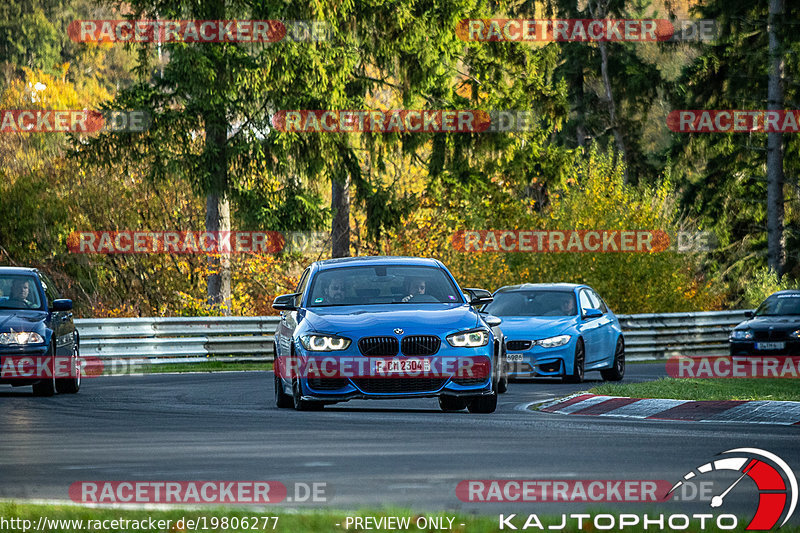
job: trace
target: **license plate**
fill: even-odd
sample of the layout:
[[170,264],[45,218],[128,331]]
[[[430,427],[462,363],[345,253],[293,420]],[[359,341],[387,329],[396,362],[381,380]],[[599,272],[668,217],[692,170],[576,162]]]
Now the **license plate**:
[[785,342],[759,342],[755,344],[757,350],[781,350],[785,348]]
[[375,360],[375,372],[380,374],[411,372],[427,372],[431,370],[430,360],[424,359],[397,359],[393,360]]
[[522,362],[523,360],[523,354],[519,353],[514,353],[516,354],[507,354],[507,361],[510,362]]

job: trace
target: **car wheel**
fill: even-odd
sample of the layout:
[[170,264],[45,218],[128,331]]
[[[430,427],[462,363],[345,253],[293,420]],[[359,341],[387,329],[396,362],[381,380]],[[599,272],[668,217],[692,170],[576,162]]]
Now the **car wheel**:
[[300,381],[296,378],[292,381],[293,399],[293,405],[296,411],[306,411],[321,410],[324,406],[321,402],[304,400],[301,398]]
[[497,391],[495,391],[489,396],[480,396],[475,398],[468,402],[467,407],[470,413],[480,413],[485,414],[492,413],[496,410],[498,397],[497,395]]
[[603,370],[601,370],[601,375],[604,380],[611,381],[619,381],[623,379],[625,371],[625,363],[624,342],[621,336],[617,342],[613,363],[611,368]]
[[585,350],[583,341],[579,338],[576,344],[573,366],[573,373],[568,376],[564,376],[563,381],[566,383],[582,383],[584,380]]
[[81,370],[78,345],[76,342],[73,347],[73,353],[70,362],[70,377],[58,378],[55,383],[55,388],[58,393],[63,393],[74,394],[79,391],[81,383]]
[[[498,371],[499,369],[499,378],[497,386],[497,392],[500,394],[507,392],[508,388],[509,379],[508,374],[508,366],[506,362],[504,357],[500,357],[499,360]],[[505,349],[503,347],[503,353],[505,353]]]
[[455,411],[459,411],[467,408],[467,401],[462,398],[458,397],[448,396],[439,396],[438,399],[441,410],[447,412]]
[[283,387],[282,380],[276,372],[274,375],[274,393],[275,403],[278,408],[290,408],[294,406],[294,402],[293,397],[289,395],[284,392]]

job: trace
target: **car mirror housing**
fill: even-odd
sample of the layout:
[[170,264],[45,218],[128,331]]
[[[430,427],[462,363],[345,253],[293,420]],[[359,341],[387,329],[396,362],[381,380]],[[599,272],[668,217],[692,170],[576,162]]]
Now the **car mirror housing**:
[[287,311],[295,310],[298,308],[295,302],[298,294],[294,293],[286,294],[276,297],[272,305],[274,309],[279,310],[289,310]]
[[754,312],[750,310],[746,310],[748,311],[744,311],[744,314],[745,318],[751,318],[754,316]]
[[493,297],[490,291],[484,289],[474,288],[468,288],[464,290],[469,294],[470,298],[469,303],[472,306],[476,306],[489,304],[493,301]]
[[69,311],[73,309],[73,303],[71,299],[54,299],[52,305],[52,311]]
[[583,314],[583,318],[587,319],[591,319],[598,318],[603,316],[603,312],[601,310],[593,308],[589,308],[585,310]]

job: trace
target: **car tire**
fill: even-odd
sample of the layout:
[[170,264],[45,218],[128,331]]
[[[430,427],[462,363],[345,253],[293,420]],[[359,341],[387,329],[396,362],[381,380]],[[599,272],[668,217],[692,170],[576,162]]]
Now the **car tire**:
[[283,387],[282,380],[276,372],[274,375],[274,395],[275,403],[278,408],[289,408],[294,407],[294,403],[293,396],[289,395],[284,392]]
[[448,396],[439,396],[438,399],[440,407],[442,411],[449,412],[460,411],[467,408],[467,401],[462,398],[458,397]]
[[294,378],[292,384],[293,395],[292,396],[294,409],[298,411],[311,411],[320,410],[325,406],[321,402],[304,400],[301,398],[300,383],[298,378]]
[[621,335],[617,342],[612,367],[601,371],[602,378],[607,381],[620,381],[623,379],[625,371],[625,363],[624,342]]
[[[498,394],[502,394],[507,392],[508,388],[509,379],[508,374],[508,366],[506,362],[504,357],[500,357],[499,360],[498,369],[499,377],[497,386],[497,390]],[[505,348],[503,348],[501,356],[505,354]]]
[[573,366],[573,372],[571,375],[563,377],[563,382],[576,384],[584,382],[585,372],[585,349],[583,341],[580,337],[576,344]]
[[482,396],[476,397],[468,402],[467,407],[470,413],[487,414],[492,413],[496,410],[498,397],[496,389],[490,396]]
[[55,381],[55,390],[59,393],[75,394],[79,391],[81,384],[81,371],[78,342],[76,341],[73,347],[73,353],[70,362],[70,373],[76,377],[59,378]]
[[46,356],[51,360],[51,377],[48,379],[44,379],[32,385],[33,394],[34,396],[45,397],[54,396],[56,389],[54,370],[55,363],[54,358],[55,351],[53,345],[51,344]]

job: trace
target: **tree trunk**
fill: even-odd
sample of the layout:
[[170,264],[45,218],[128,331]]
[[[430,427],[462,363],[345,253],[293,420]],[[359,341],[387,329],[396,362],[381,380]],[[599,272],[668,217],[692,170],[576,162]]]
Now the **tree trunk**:
[[343,181],[336,178],[332,179],[332,197],[331,204],[333,215],[331,231],[331,255],[333,258],[350,256],[350,220],[349,222],[350,210],[349,177],[345,177]]
[[[767,223],[768,245],[768,267],[780,278],[783,274],[785,259],[784,218],[784,209],[783,186],[784,182],[782,132],[769,132],[767,140]],[[782,110],[784,106],[783,82],[784,70],[784,62],[780,42],[780,25],[784,12],[784,0],[770,0],[768,26],[770,67],[768,85],[768,110]]]
[[[229,316],[231,305],[231,280],[230,257],[228,253],[214,255],[210,255],[208,260],[209,274],[207,278],[207,291],[209,304],[216,306],[223,306],[223,313]],[[223,196],[215,194],[208,194],[206,202],[206,211],[205,226],[207,232],[230,232],[230,207],[228,199]]]

